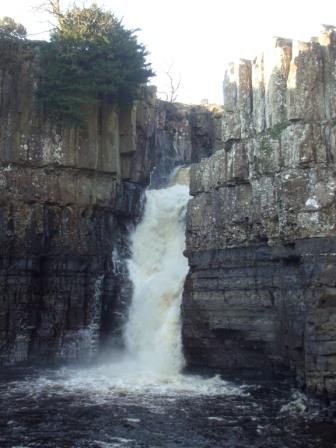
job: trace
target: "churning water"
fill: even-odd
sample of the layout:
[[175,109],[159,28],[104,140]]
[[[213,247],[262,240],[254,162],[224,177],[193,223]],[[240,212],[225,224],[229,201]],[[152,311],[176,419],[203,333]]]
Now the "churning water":
[[179,170],[174,177],[174,184],[165,189],[147,191],[144,217],[131,237],[132,256],[128,263],[130,277],[133,283],[134,290],[127,323],[124,330],[125,350],[121,353],[107,353],[103,362],[92,368],[64,368],[56,370],[33,371],[29,369],[3,372],[0,376],[0,446],[7,448],[111,448],[115,447],[152,448],[258,447],[262,448],[311,447],[321,446],[325,448],[334,447],[331,426],[317,427],[305,420],[305,396],[292,398],[287,384],[239,385],[223,381],[218,375],[207,379],[194,375],[183,375],[181,371],[184,365],[181,340],[180,306],[184,280],[188,270],[187,261],[183,255],[185,240],[185,214],[189,195],[187,173]]
[[40,392],[48,388],[61,391],[81,391],[85,389],[87,395],[105,400],[113,394],[121,392],[125,394],[182,394],[203,395],[230,394],[246,395],[245,387],[237,387],[223,381],[218,376],[208,379],[193,375],[183,375],[184,360],[182,352],[180,310],[184,280],[188,271],[188,263],[183,254],[185,246],[185,219],[186,209],[189,198],[189,182],[188,169],[178,169],[172,176],[171,185],[164,189],[154,190],[147,190],[143,220],[137,227],[131,237],[131,258],[128,262],[129,275],[133,285],[133,295],[127,322],[124,331],[125,351],[105,353],[104,360],[96,366],[88,368],[63,368],[51,375],[42,375],[32,383],[27,383],[24,387]]
[[138,364],[149,371],[162,375],[177,375],[183,366],[182,348],[180,330],[180,306],[184,280],[188,270],[188,263],[183,254],[185,242],[184,228],[185,211],[189,196],[188,186],[178,184],[165,189],[148,191],[146,197],[146,208],[143,221],[137,228],[132,238],[133,256],[129,263],[130,276],[134,286],[134,292],[125,333],[126,346],[131,357],[137,360]]
[[[125,351],[121,352],[106,353],[104,363],[89,369],[64,369],[59,372],[57,383],[62,377],[61,386],[72,391],[87,387],[89,394],[101,395],[101,399],[105,399],[113,392],[145,394],[179,394],[184,393],[193,394],[246,394],[243,388],[239,388],[224,382],[217,376],[210,379],[204,379],[197,376],[183,375],[184,360],[182,352],[180,309],[184,280],[188,271],[188,263],[183,254],[185,246],[185,221],[186,209],[189,198],[189,169],[178,169],[172,176],[170,186],[157,190],[147,190],[144,214],[142,221],[131,236],[131,249],[132,255],[128,263],[129,276],[133,284],[133,295],[124,332]],[[55,385],[55,379],[41,378],[42,387]]]

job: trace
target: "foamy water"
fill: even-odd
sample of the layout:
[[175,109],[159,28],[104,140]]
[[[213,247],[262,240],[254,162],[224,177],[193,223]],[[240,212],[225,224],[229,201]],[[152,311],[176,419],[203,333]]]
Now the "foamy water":
[[125,340],[127,350],[131,359],[136,361],[140,370],[144,368],[157,374],[168,375],[177,374],[183,366],[184,362],[182,352],[180,310],[184,279],[188,271],[187,259],[182,255],[185,247],[185,218],[186,206],[189,199],[189,188],[185,185],[176,185],[165,189],[148,191],[146,195],[146,207],[144,217],[134,233],[132,239],[132,258],[129,263],[130,277],[134,286],[134,292],[127,325],[125,331]]
[[34,395],[42,393],[48,393],[53,395],[76,394],[85,394],[85,399],[92,401],[107,401],[116,396],[132,397],[136,395],[144,397],[167,396],[171,397],[194,396],[230,396],[234,395],[241,396],[249,396],[248,388],[242,385],[238,387],[228,382],[223,381],[218,375],[208,378],[195,375],[187,375],[179,373],[174,375],[159,375],[145,369],[139,369],[138,364],[127,359],[102,365],[92,368],[62,368],[56,371],[47,371],[33,380],[16,382],[12,384],[13,389]]
[[[132,257],[129,261],[130,276],[134,286],[134,293],[124,334],[126,349],[122,352],[106,352],[95,366],[83,368],[66,367],[55,370],[33,371],[29,369],[5,376],[0,385],[0,446],[7,448],[21,447],[52,448],[70,447],[79,448],[140,448],[144,447],[199,448],[224,446],[248,448],[265,446],[273,448],[286,447],[290,448],[320,446],[332,448],[332,424],[322,430],[302,431],[302,419],[306,412],[306,398],[298,392],[284,392],[283,384],[237,385],[224,381],[218,376],[207,378],[181,373],[184,363],[181,342],[180,306],[184,279],[188,269],[184,254],[185,211],[189,195],[187,185],[177,184],[166,189],[147,192],[144,218],[131,237]],[[93,323],[99,323],[100,308],[99,303],[101,284],[99,279],[96,285],[96,314]],[[92,340],[96,340],[98,326],[92,326]],[[118,253],[111,254],[118,272]],[[183,177],[176,173],[175,182],[183,182]]]
[[229,395],[246,393],[243,387],[239,388],[222,381],[218,375],[210,379],[205,379],[198,376],[185,375],[181,373],[185,363],[182,351],[180,310],[184,281],[188,271],[188,263],[183,254],[185,247],[185,217],[187,204],[189,199],[188,172],[180,169],[173,176],[172,185],[164,189],[147,191],[145,209],[143,219],[131,236],[131,244],[132,256],[128,263],[129,273],[133,286],[133,295],[127,322],[124,331],[125,351],[121,353],[105,353],[104,363],[91,368],[80,369],[64,368],[56,372],[37,378],[34,384],[27,385],[31,390],[40,391],[48,389],[54,393],[79,392],[86,390],[87,395],[108,397],[114,394],[148,394]]

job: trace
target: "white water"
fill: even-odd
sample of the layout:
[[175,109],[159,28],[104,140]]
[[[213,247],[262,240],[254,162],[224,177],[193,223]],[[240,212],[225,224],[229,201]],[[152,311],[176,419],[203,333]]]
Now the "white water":
[[153,373],[165,375],[177,374],[183,366],[183,360],[181,338],[180,308],[184,280],[188,270],[188,264],[183,252],[185,245],[185,217],[186,207],[189,197],[189,186],[178,184],[165,189],[146,191],[146,207],[143,220],[134,232],[132,239],[132,258],[129,262],[130,277],[134,286],[133,298],[125,333],[126,347],[131,358],[137,361],[141,369],[145,368]]
[[184,170],[176,172],[173,180],[175,184],[165,189],[147,191],[144,216],[131,237],[132,256],[128,264],[130,277],[133,283],[134,291],[127,324],[124,333],[126,349],[123,353],[105,354],[104,363],[93,368],[77,369],[65,368],[46,376],[39,377],[34,385],[30,384],[29,389],[36,393],[47,389],[55,393],[62,393],[69,391],[83,393],[97,400],[108,400],[111,394],[128,395],[140,394],[179,395],[183,394],[192,395],[246,395],[244,388],[235,387],[223,381],[217,376],[207,380],[198,376],[184,375],[180,372],[185,363],[182,352],[180,310],[184,279],[188,271],[187,259],[183,255],[185,244],[185,214],[189,197],[188,178]]

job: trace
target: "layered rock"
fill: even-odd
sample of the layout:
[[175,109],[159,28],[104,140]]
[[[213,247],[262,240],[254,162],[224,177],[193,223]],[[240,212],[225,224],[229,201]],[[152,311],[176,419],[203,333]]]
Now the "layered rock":
[[[149,163],[153,168],[150,181],[153,187],[159,187],[165,185],[170,174],[176,166],[200,161],[203,157],[207,157],[220,147],[221,139],[221,120],[223,113],[222,107],[214,105],[202,106],[198,105],[192,106],[179,103],[172,103],[161,101],[157,101],[153,95],[153,91],[147,90],[146,97],[137,107],[137,126],[136,130],[138,155],[132,161],[134,173],[134,166],[144,166]],[[130,178],[137,182],[142,178],[136,175]]]
[[[85,128],[79,130],[52,123],[45,116],[35,94],[39,52],[39,43],[20,43],[16,52],[10,55],[12,63],[1,57],[0,127],[1,173],[1,247],[0,364],[31,359],[49,360],[53,358],[68,359],[89,358],[96,351],[100,337],[100,324],[103,302],[114,296],[119,285],[111,258],[113,247],[121,243],[127,224],[140,216],[141,186],[120,180],[121,169],[120,144],[122,140],[119,129],[123,116],[117,108],[103,103],[91,109]],[[133,127],[129,120],[124,126]]]
[[232,371],[246,369],[254,372],[271,373],[283,368],[291,369],[301,383],[319,394],[336,395],[336,229],[335,225],[336,211],[336,115],[334,98],[336,90],[336,31],[331,28],[325,30],[320,38],[309,43],[296,43],[283,39],[275,39],[271,48],[253,61],[242,60],[228,68],[224,82],[223,148],[191,169],[191,193],[194,197],[189,204],[187,227],[187,254],[191,268],[186,283],[183,304],[183,337],[187,359],[191,365],[208,365]]
[[[141,215],[143,190],[148,185],[153,167],[157,164],[164,176],[175,164],[197,160],[196,151],[209,155],[215,140],[214,114],[203,108],[198,109],[158,102],[152,89],[146,89],[144,100],[136,105],[121,108],[103,103],[91,107],[86,126],[81,129],[70,128],[50,121],[45,115],[35,94],[38,75],[40,42],[13,42],[0,56],[0,234],[1,244],[0,267],[0,365],[29,360],[38,361],[88,359],[96,353],[102,339],[120,333],[121,317],[131,294],[131,288],[126,278],[125,258],[129,255],[127,235]],[[198,133],[205,137],[200,149],[192,138]],[[169,163],[160,163],[168,156],[162,152],[169,153]],[[195,117],[195,125],[190,117]]]

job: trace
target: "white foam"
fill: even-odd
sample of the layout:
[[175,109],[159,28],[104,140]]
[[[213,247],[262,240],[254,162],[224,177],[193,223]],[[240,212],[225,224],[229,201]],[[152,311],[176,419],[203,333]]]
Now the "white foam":
[[182,352],[180,312],[181,300],[184,280],[188,270],[187,259],[182,255],[185,247],[185,216],[186,206],[189,199],[189,188],[184,185],[176,185],[165,189],[146,191],[146,206],[143,220],[136,229],[132,237],[132,258],[129,262],[130,277],[134,286],[134,291],[127,324],[125,331],[125,341],[130,358],[138,364],[138,370],[144,368],[163,374],[171,374],[180,371],[184,363]]
[[49,371],[34,380],[19,382],[13,384],[14,389],[20,390],[34,396],[42,394],[53,395],[76,394],[82,395],[88,401],[108,401],[113,397],[152,397],[163,396],[176,398],[183,396],[230,396],[234,395],[245,396],[249,395],[245,386],[236,386],[223,380],[217,375],[210,378],[206,378],[196,375],[185,375],[181,373],[168,374],[164,375],[160,372],[154,372],[144,368],[140,370],[137,362],[132,362],[128,359],[119,359],[112,363],[106,364],[91,368],[63,368],[56,371]]
[[[35,382],[22,385],[32,393],[64,394],[69,392],[82,394],[89,399],[100,400],[108,400],[113,396],[125,397],[137,395],[162,395],[175,397],[182,395],[246,395],[245,387],[236,387],[224,381],[217,375],[208,380],[201,377],[181,374],[184,363],[182,349],[180,311],[184,279],[188,271],[187,259],[183,255],[185,244],[185,216],[189,193],[189,187],[180,183],[165,189],[147,191],[144,216],[131,237],[132,247],[132,257],[129,263],[130,276],[134,286],[134,293],[124,334],[126,347],[125,353],[115,353],[105,354],[105,363],[92,368],[80,369],[64,368],[40,377]],[[186,176],[176,176],[176,182],[186,182]]]
[[297,414],[302,414],[306,412],[307,410],[307,396],[299,391],[295,390],[292,394],[289,402],[281,407],[280,412],[280,413]]

